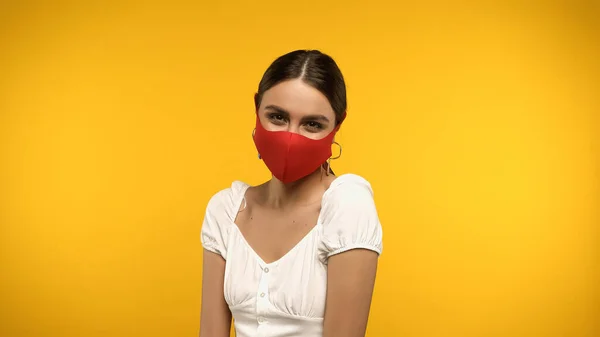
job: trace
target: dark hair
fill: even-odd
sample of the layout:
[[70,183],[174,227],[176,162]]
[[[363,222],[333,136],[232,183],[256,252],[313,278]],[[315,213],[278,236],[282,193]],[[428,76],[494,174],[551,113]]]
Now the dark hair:
[[263,94],[272,87],[286,80],[301,79],[307,84],[320,91],[328,100],[334,111],[336,118],[336,125],[342,122],[345,116],[347,106],[345,81],[339,68],[333,59],[329,56],[317,50],[296,50],[279,57],[270,65],[264,74],[258,86],[258,91],[255,95],[255,107],[258,109],[262,100]]

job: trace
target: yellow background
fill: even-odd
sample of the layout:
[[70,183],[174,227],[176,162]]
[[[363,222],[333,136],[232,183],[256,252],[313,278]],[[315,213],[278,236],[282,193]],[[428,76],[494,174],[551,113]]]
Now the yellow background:
[[367,336],[443,337],[585,337],[600,336],[600,99],[600,30],[598,1],[562,1],[538,2],[450,2],[248,1],[191,3],[2,1],[0,14],[0,337],[195,336],[198,330],[201,274],[200,224],[209,197],[236,179],[258,184],[269,177],[252,144],[253,95],[263,71],[276,56],[298,48],[319,48],[335,57],[347,78],[349,101],[348,118],[338,138],[345,151],[335,165],[336,173],[360,173],[372,182],[384,230],[384,248]]

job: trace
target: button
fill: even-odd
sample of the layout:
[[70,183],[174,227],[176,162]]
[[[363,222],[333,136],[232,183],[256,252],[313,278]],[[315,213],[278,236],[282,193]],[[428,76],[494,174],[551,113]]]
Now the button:
[[265,297],[265,293],[264,292],[260,294],[260,297]]
[[264,268],[264,272],[266,273],[269,273],[269,268]]
[[258,317],[258,322],[260,323],[264,323],[265,321],[266,320],[262,317]]

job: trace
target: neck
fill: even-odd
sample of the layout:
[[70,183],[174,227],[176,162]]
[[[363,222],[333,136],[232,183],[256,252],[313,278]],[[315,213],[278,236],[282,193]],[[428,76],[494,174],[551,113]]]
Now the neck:
[[322,195],[326,189],[330,179],[325,179],[325,173],[321,167],[318,170],[299,180],[291,183],[286,184],[273,177],[267,185],[267,203],[276,208],[284,208],[292,206],[298,206],[310,204],[320,201]]

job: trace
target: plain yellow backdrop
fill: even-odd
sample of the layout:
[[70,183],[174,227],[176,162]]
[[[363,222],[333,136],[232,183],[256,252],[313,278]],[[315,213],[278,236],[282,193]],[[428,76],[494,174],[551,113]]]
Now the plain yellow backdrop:
[[343,157],[333,164],[337,173],[358,173],[371,181],[384,230],[384,243],[367,336],[444,337],[600,337],[600,99],[600,33],[598,1],[497,2],[311,1],[86,2],[2,1],[0,14],[0,337],[196,336],[199,323],[201,272],[200,228],[207,200],[234,180],[258,183],[270,178],[250,139],[254,121],[253,96],[263,71],[275,57],[295,49],[316,48],[333,55],[347,78],[349,103],[348,118],[337,139],[343,146]]

